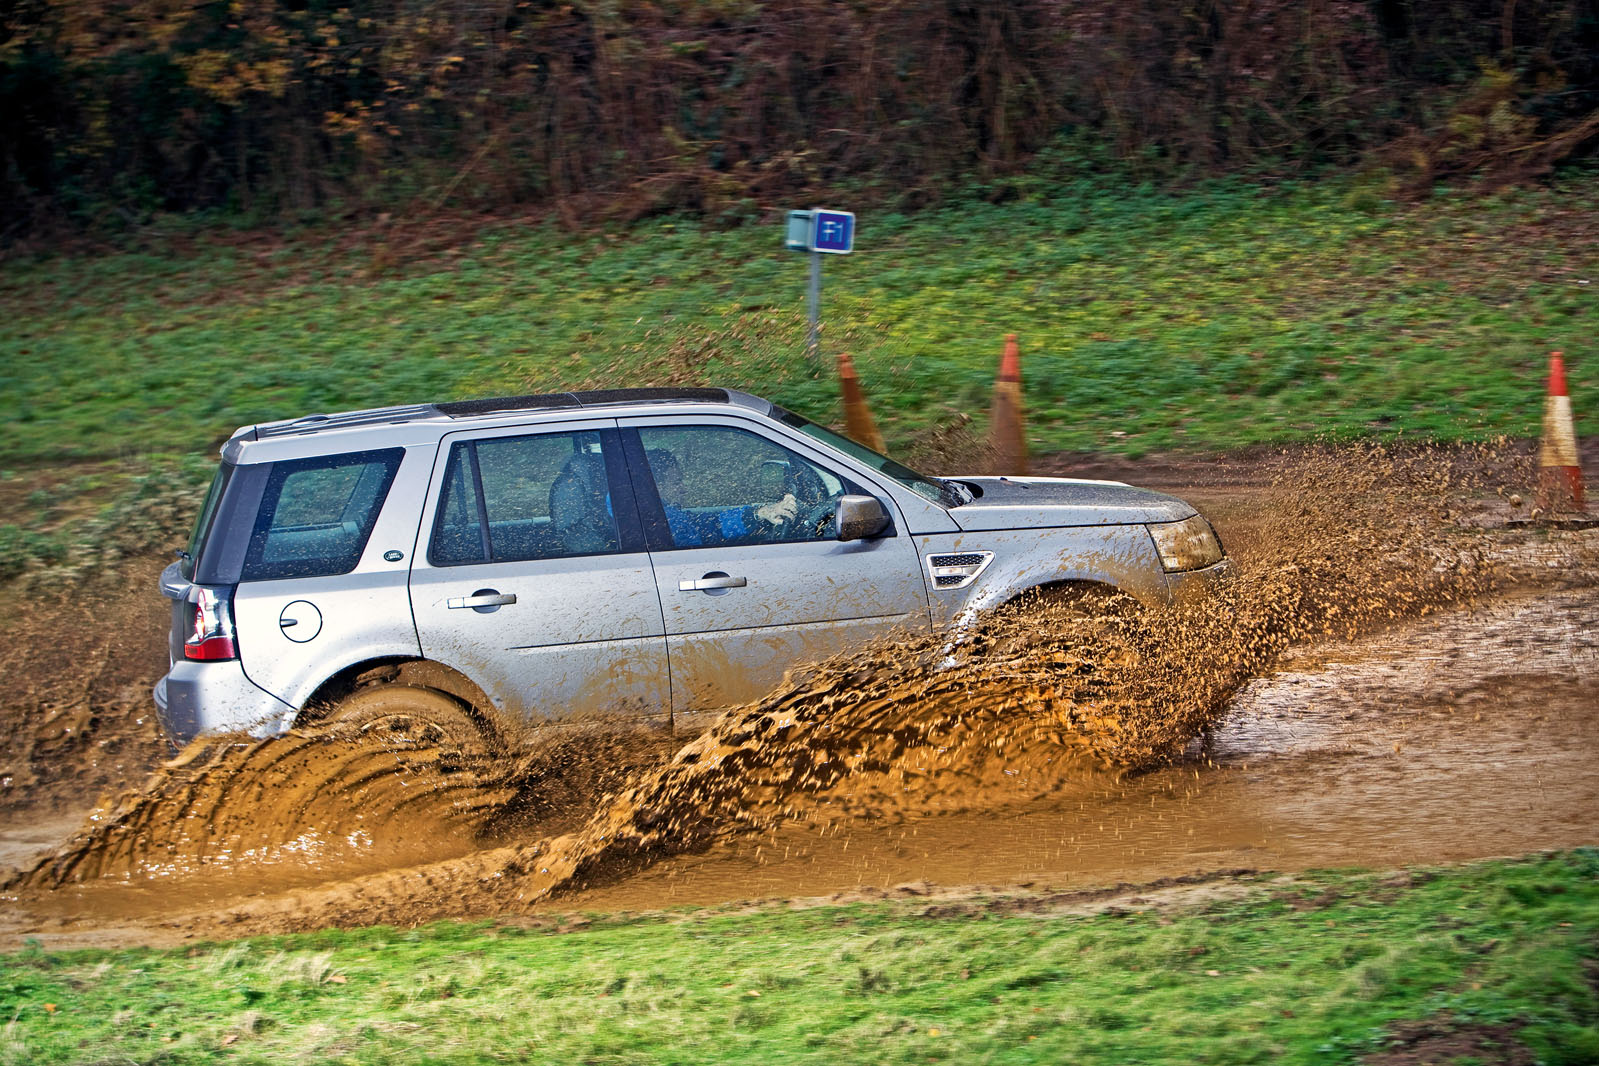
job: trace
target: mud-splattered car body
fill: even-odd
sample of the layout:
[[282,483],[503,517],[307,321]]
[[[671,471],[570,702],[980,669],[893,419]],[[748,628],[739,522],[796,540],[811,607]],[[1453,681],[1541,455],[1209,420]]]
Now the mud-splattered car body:
[[1040,478],[929,478],[756,397],[727,389],[574,393],[367,410],[244,427],[222,447],[222,463],[187,550],[162,574],[161,589],[172,603],[171,669],[154,692],[164,727],[175,742],[217,731],[282,732],[308,708],[330,707],[359,687],[385,681],[442,691],[477,711],[554,718],[601,711],[665,717],[713,710],[759,696],[790,667],[895,631],[954,625],[1041,586],[1114,590],[1151,604],[1178,599],[1221,578],[1229,565],[1209,524],[1182,500],[1118,483]]

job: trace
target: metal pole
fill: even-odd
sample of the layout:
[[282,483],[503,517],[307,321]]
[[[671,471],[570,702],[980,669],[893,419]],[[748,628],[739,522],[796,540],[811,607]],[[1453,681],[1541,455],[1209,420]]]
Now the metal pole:
[[813,250],[810,257],[809,296],[808,302],[809,322],[807,341],[807,355],[815,371],[820,365],[819,339],[819,319],[821,284],[821,253]]

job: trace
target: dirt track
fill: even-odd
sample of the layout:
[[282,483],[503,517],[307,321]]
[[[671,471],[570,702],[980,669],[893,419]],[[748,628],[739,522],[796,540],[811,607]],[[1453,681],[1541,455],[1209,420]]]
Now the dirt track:
[[[88,622],[74,600],[8,623],[6,656],[14,701],[1,721],[12,781],[0,831],[14,865],[32,866],[42,845],[52,853],[13,888],[4,935],[67,942],[149,941],[534,909],[620,909],[832,894],[904,884],[1096,885],[1227,869],[1446,861],[1594,842],[1599,776],[1589,755],[1599,737],[1599,533],[1505,529],[1504,472],[1491,463],[1441,464],[1348,455],[1275,484],[1173,485],[1213,515],[1246,575],[1223,603],[1141,619],[1066,616],[999,624],[949,666],[938,642],[911,642],[812,670],[685,745],[642,733],[573,730],[463,768],[424,746],[378,749],[322,733],[216,751],[140,783],[162,755],[142,700],[164,664],[154,590],[137,583],[96,619],[99,650],[70,658],[46,637]],[[90,789],[129,792],[104,801],[76,835]],[[170,902],[177,886],[195,913],[175,919]]]

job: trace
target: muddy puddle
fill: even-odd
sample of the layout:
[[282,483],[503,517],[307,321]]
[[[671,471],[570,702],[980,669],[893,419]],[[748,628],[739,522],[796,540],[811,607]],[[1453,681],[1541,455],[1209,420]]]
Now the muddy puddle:
[[1367,452],[1304,464],[1289,483],[1227,499],[1218,514],[1239,565],[1236,582],[1209,602],[1144,612],[1064,600],[1027,604],[959,635],[910,638],[806,669],[691,740],[597,730],[551,734],[495,752],[310,729],[271,742],[218,745],[96,809],[88,825],[7,886],[7,933],[68,940],[131,924],[134,939],[215,936],[537,910],[634,909],[944,884],[1083,886],[1224,869],[1431,862],[1593,842],[1599,771],[1586,769],[1599,729],[1594,537],[1496,529],[1457,466]]

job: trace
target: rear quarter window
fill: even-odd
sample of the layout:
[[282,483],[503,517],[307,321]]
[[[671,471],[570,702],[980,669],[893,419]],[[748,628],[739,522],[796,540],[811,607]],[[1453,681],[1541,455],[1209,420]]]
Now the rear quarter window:
[[274,463],[264,487],[240,578],[244,581],[337,575],[350,572],[358,564],[403,456],[403,449],[387,449]]

